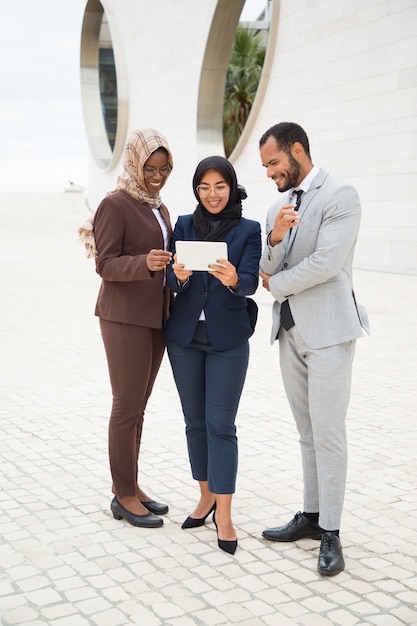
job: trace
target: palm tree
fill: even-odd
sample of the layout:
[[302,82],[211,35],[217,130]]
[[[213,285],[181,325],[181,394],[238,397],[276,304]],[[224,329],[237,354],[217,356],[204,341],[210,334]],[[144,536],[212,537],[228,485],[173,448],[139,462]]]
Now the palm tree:
[[227,73],[224,101],[223,124],[223,134],[226,157],[230,155],[237,143],[247,120],[254,101],[261,74],[265,56],[266,48],[261,45],[257,34],[238,26]]

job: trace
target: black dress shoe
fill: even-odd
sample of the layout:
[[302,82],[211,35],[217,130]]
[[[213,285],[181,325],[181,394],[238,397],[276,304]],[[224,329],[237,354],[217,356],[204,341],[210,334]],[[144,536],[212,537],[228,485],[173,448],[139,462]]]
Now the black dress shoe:
[[111,503],[111,510],[115,519],[120,520],[124,518],[129,523],[134,526],[146,528],[156,528],[163,525],[163,520],[150,512],[144,515],[138,515],[131,512],[126,509],[121,505],[116,496],[115,496]]
[[201,518],[194,518],[190,516],[188,516],[181,526],[182,529],[186,529],[199,527],[204,525],[206,519],[210,513],[214,511],[216,507],[216,503],[213,504],[213,505],[205,516]]
[[218,531],[217,524],[215,518],[215,512],[214,510],[212,519],[214,524],[215,524],[218,540],[218,545],[220,549],[228,553],[229,554],[234,555],[236,551],[238,543],[237,540],[223,540],[218,537]]
[[294,518],[287,524],[277,528],[267,529],[263,531],[262,536],[270,541],[285,542],[290,542],[305,538],[320,540],[322,536],[322,530],[319,525],[308,520],[301,512],[297,512]]
[[163,515],[169,512],[169,508],[167,504],[160,503],[152,500],[153,501],[141,501],[141,502],[148,510],[150,512],[156,515]]
[[318,571],[323,575],[328,576],[332,576],[337,574],[344,570],[345,565],[343,555],[342,548],[339,536],[334,532],[325,531],[322,536],[318,561]]

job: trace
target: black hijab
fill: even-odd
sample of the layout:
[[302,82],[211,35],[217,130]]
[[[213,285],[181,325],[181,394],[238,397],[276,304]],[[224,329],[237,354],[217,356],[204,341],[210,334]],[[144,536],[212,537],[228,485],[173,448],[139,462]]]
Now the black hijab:
[[[242,186],[238,185],[236,173],[232,165],[226,158],[219,156],[212,156],[204,159],[198,164],[192,180],[194,193],[198,201],[198,204],[193,215],[193,224],[198,236],[201,240],[216,241],[222,240],[225,234],[235,226],[242,214],[242,200],[247,197],[246,191]],[[213,214],[206,210],[201,202],[196,189],[205,173],[208,169],[213,169],[219,172],[228,184],[230,188],[230,194],[228,202],[224,209],[219,214]]]

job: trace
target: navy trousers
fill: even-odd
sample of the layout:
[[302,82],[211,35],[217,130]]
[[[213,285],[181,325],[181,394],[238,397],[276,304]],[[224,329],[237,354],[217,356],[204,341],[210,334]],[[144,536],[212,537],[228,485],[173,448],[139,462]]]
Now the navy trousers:
[[247,370],[249,355],[249,344],[247,340],[236,348],[223,351],[214,350],[210,343],[205,322],[199,322],[193,340],[186,348],[171,341],[167,342],[167,349],[184,414],[189,457],[193,479],[200,481],[208,481],[208,487],[211,492],[219,494],[230,494],[235,492],[238,457],[238,453],[235,420]]

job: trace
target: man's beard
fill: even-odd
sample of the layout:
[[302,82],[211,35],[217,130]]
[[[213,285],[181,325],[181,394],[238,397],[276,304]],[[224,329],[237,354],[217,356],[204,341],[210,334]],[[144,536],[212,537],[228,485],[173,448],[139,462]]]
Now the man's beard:
[[284,187],[278,188],[279,192],[284,192],[296,187],[299,180],[301,171],[301,167],[298,161],[288,152],[289,166],[288,173],[288,177]]

